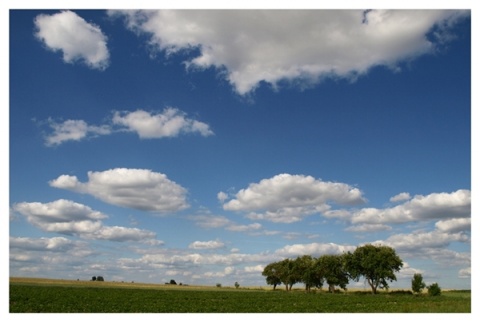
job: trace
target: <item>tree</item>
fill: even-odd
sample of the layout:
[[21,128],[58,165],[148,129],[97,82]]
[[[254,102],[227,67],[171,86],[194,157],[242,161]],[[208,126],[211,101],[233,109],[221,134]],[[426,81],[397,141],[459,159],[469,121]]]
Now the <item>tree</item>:
[[403,262],[392,247],[384,246],[376,246],[369,244],[357,248],[353,253],[348,252],[345,258],[346,260],[346,268],[350,276],[353,280],[358,281],[362,275],[370,285],[373,294],[377,294],[377,287],[388,289],[388,281],[396,281],[395,272],[398,272],[403,266]]
[[97,276],[96,281],[102,281],[103,283],[104,279],[102,276],[101,276]]
[[415,273],[412,279],[411,283],[412,291],[417,294],[422,292],[422,291],[426,286],[427,285],[423,282],[423,278],[422,274],[418,273]]
[[300,281],[300,277],[299,270],[294,260],[292,260],[287,258],[282,261],[278,262],[279,264],[278,268],[279,270],[279,278],[281,282],[285,285],[287,291],[291,290],[292,286],[296,283]]
[[234,284],[235,288],[237,288],[238,289],[240,285],[238,282],[234,282],[236,283]]
[[262,273],[262,275],[266,277],[266,283],[269,285],[273,285],[273,289],[275,290],[277,285],[281,284],[280,276],[279,278],[280,272],[280,266],[279,262],[275,262],[267,265],[264,269]]
[[441,290],[440,286],[436,283],[434,283],[428,286],[427,285],[428,294],[431,296],[437,296],[441,295]]
[[319,268],[316,264],[316,259],[309,255],[303,255],[305,256],[298,257],[295,261],[294,275],[296,280],[305,284],[305,288],[306,292],[310,292],[312,287],[321,287],[323,284],[323,274]]
[[93,276],[91,280],[92,281],[96,281],[97,277],[96,279],[96,276]]
[[177,285],[176,281],[173,279],[171,279],[169,284],[173,285]]
[[318,270],[322,272],[323,277],[325,281],[329,287],[329,291],[333,293],[335,292],[335,286],[338,286],[346,291],[346,286],[349,281],[349,277],[348,273],[346,269],[346,255],[323,255],[317,259]]

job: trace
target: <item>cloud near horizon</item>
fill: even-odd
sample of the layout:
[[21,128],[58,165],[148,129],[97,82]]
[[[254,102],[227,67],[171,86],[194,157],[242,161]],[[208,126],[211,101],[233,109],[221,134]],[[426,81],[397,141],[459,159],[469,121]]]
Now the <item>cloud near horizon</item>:
[[[44,231],[77,236],[87,239],[117,241],[121,242],[126,241],[137,241],[141,242],[146,241],[150,242],[155,239],[156,234],[152,231],[116,226],[104,226],[101,220],[109,216],[93,210],[89,207],[69,200],[60,199],[55,201],[47,203],[33,202],[26,202],[18,203],[13,206],[13,210],[26,217],[28,222]],[[162,242],[156,241],[157,245]],[[56,245],[50,244],[53,248]]]
[[205,69],[213,67],[220,71],[238,94],[244,95],[255,90],[264,81],[276,89],[282,81],[302,83],[306,85],[314,84],[325,78],[343,78],[351,80],[368,72],[374,66],[384,66],[397,70],[401,62],[431,53],[450,39],[449,29],[458,21],[469,15],[469,11],[439,10],[336,10],[334,15],[331,10],[222,10],[221,14],[216,10],[112,10],[107,13],[113,17],[123,17],[126,27],[139,35],[149,35],[148,45],[167,56],[198,48],[199,55],[184,62],[188,69]]

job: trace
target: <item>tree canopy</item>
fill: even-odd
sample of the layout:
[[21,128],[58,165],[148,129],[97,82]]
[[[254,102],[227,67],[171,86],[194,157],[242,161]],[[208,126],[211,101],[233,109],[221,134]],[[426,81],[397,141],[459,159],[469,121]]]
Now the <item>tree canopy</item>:
[[372,290],[372,293],[376,294],[378,287],[388,289],[388,282],[396,281],[396,277],[395,272],[398,272],[403,266],[403,262],[392,247],[384,246],[378,246],[367,244],[357,248],[353,253],[348,252],[346,256],[346,267],[351,279],[357,281],[363,276],[369,284]]

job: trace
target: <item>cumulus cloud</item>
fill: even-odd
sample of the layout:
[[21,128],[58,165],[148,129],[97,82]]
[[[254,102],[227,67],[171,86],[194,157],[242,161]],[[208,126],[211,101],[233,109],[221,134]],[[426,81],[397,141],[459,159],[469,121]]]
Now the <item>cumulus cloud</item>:
[[402,192],[390,198],[390,202],[398,202],[408,200],[411,198],[410,194],[406,192]]
[[173,181],[169,180],[165,174],[160,173],[145,169],[116,168],[101,172],[88,171],[88,181],[84,183],[80,182],[76,176],[62,175],[55,179],[49,182],[50,186],[82,193],[89,194],[107,203],[118,206],[160,213],[167,213],[180,211],[189,207],[186,198],[187,190]]
[[470,231],[471,229],[471,218],[452,218],[454,219],[444,220],[438,221],[435,225],[436,228],[441,231],[453,233],[457,232],[466,231]]
[[162,113],[157,113],[157,114],[139,110],[132,112],[115,112],[112,120],[114,124],[125,127],[127,131],[136,132],[140,138],[152,138],[175,137],[183,133],[198,133],[204,136],[214,135],[208,124],[192,119],[188,118],[186,114],[175,108],[168,107]]
[[[198,49],[199,55],[185,62],[186,68],[203,69],[211,67],[219,69],[239,94],[243,95],[254,90],[263,81],[275,87],[282,81],[300,80],[309,85],[327,77],[336,77],[352,79],[366,73],[374,66],[396,67],[401,62],[433,51],[451,38],[448,31],[457,21],[469,15],[469,11],[438,10],[236,10],[126,10],[122,11],[110,11],[109,15],[123,17],[127,27],[139,34],[150,35],[149,44],[167,55]],[[426,36],[434,29],[433,37]]]
[[[66,235],[72,235],[79,236],[86,239],[119,241],[134,241],[158,244],[162,242],[155,240],[156,234],[152,231],[116,226],[104,226],[101,220],[107,218],[107,216],[84,205],[68,200],[61,199],[48,203],[33,202],[29,203],[25,202],[14,204],[13,209],[26,217],[28,222],[46,232],[53,232]],[[57,239],[50,239],[48,247],[55,248],[59,245],[64,244],[69,240],[63,238]]]
[[201,214],[189,216],[189,219],[195,221],[198,226],[205,228],[223,228],[230,231],[243,232],[247,232],[256,231],[262,228],[262,225],[258,223],[254,223],[246,225],[237,223],[223,216],[218,216],[210,214]]
[[64,62],[69,63],[80,61],[85,63],[89,68],[103,70],[107,68],[109,64],[109,52],[107,48],[107,38],[98,26],[89,23],[72,11],[64,11],[51,15],[42,14],[37,16],[34,21],[36,29],[35,36],[44,43],[47,48],[53,51],[62,51]]
[[48,123],[52,130],[53,128],[53,132],[47,135],[45,139],[45,144],[48,146],[53,146],[58,145],[67,141],[79,141],[84,139],[101,135],[106,135],[111,134],[111,128],[107,125],[97,126],[89,125],[83,120],[67,120],[63,122],[59,123],[49,118]]
[[213,241],[196,241],[190,244],[189,247],[191,249],[213,249],[224,248],[225,246],[225,244],[224,243],[217,240]]
[[[222,207],[226,210],[235,211],[250,211],[247,216],[251,219],[259,219],[277,222],[289,223],[299,221],[312,214],[329,210],[328,202],[333,202],[344,205],[350,205],[361,204],[365,201],[360,190],[344,183],[326,182],[316,179],[310,176],[284,174],[280,174],[271,178],[262,180],[258,183],[251,183],[248,188],[240,190],[235,196],[235,198],[225,203]],[[255,211],[262,211],[261,213]]]
[[219,202],[223,203],[224,201],[228,199],[228,195],[224,192],[219,192],[217,195],[217,200],[218,198]]
[[470,216],[471,206],[471,194],[469,190],[458,190],[451,193],[433,193],[425,196],[421,195],[417,195],[408,201],[392,208],[381,209],[375,208],[365,208],[351,213],[351,222],[355,224],[366,223],[372,224],[393,223],[402,223],[414,221],[425,221],[434,219],[453,218],[464,218]]
[[421,251],[421,249],[427,249],[432,248],[443,249],[451,243],[454,242],[469,242],[469,237],[463,233],[449,233],[436,230],[429,232],[418,232],[407,234],[402,234],[392,235],[383,242],[400,251]]
[[182,134],[194,133],[206,137],[214,134],[209,125],[186,116],[188,115],[176,108],[169,107],[158,113],[139,110],[132,112],[122,111],[124,112],[115,111],[108,124],[103,124],[99,126],[93,125],[89,125],[85,120],[68,120],[61,122],[54,121],[50,118],[44,123],[48,124],[52,131],[45,136],[45,144],[48,146],[54,146],[59,145],[67,141],[78,141],[89,138],[121,132],[136,132],[140,138],[156,139],[170,137],[176,137]]
[[308,254],[315,257],[318,257],[325,254],[341,254],[348,251],[353,252],[356,248],[356,246],[342,245],[331,243],[311,243],[309,244],[297,244],[284,246],[284,247],[275,251],[275,254],[280,256],[287,257],[294,257],[303,255]]
[[25,202],[14,204],[13,209],[26,217],[28,222],[41,229],[48,232],[55,232],[69,235],[76,234],[88,233],[99,229],[102,225],[101,220],[107,217],[107,216],[97,211],[92,210],[90,207],[67,200],[61,199],[56,201],[48,203],[43,203],[35,202],[29,203]]
[[471,267],[468,268],[462,269],[461,269],[458,274],[458,277],[461,278],[471,278]]
[[38,251],[61,252],[66,252],[71,250],[77,247],[79,243],[70,240],[64,237],[42,238],[18,237],[10,237],[9,244],[11,249],[26,251]]
[[348,227],[345,229],[346,231],[357,232],[364,232],[383,231],[387,231],[392,229],[390,226],[381,224],[360,224],[362,225],[357,225]]

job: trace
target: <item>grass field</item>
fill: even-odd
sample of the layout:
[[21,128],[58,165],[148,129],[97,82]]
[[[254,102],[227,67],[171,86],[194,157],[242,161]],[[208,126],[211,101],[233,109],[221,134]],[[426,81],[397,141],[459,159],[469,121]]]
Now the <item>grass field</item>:
[[37,279],[10,278],[9,313],[471,313],[471,291],[454,291],[442,292],[441,296],[430,297],[425,295],[417,296],[392,292],[373,295],[366,292],[351,292],[332,294],[318,291],[312,294],[307,294],[299,289],[288,293],[283,290],[260,289],[190,286],[109,282],[73,281]]

